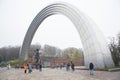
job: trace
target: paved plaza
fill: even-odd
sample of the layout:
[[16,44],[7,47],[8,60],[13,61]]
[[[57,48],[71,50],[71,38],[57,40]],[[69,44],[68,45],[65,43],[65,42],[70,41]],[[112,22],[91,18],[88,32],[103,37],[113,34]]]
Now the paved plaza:
[[120,80],[120,71],[116,72],[99,71],[95,71],[95,75],[91,76],[89,75],[89,71],[87,70],[75,70],[74,72],[70,71],[67,72],[65,69],[58,69],[44,68],[42,72],[39,71],[35,69],[34,68],[32,73],[30,73],[24,74],[24,70],[22,69],[11,69],[9,70],[5,69],[1,69],[0,72],[0,80]]

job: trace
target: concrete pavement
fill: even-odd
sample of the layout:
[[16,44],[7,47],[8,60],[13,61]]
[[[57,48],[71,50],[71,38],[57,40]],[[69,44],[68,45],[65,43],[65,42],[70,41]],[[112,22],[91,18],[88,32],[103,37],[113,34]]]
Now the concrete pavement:
[[0,80],[120,80],[120,72],[113,72],[99,71],[95,71],[95,75],[91,76],[89,75],[89,71],[85,70],[76,70],[75,72],[69,71],[68,72],[64,69],[60,70],[61,69],[56,69],[44,68],[42,72],[39,71],[35,69],[34,68],[32,73],[29,73],[25,74],[23,69],[15,69],[5,70],[0,72]]

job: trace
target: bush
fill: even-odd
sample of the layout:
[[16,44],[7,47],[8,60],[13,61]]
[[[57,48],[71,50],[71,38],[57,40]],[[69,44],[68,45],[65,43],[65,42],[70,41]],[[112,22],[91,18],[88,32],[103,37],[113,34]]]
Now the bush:
[[20,60],[16,59],[18,60],[11,60],[10,63],[11,66],[21,65],[27,62],[27,60],[23,61],[25,60]]
[[6,62],[1,62],[0,65],[0,67],[4,67],[8,65],[7,64]]

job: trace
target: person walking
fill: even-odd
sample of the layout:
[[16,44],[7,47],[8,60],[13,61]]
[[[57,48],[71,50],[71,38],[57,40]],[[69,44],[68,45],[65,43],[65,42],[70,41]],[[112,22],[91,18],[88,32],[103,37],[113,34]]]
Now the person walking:
[[40,62],[39,67],[39,71],[42,71],[42,64]]
[[24,73],[27,73],[28,65],[26,64],[24,64]]
[[69,61],[66,65],[66,70],[69,71],[70,69],[70,65]]
[[31,73],[32,71],[32,66],[30,62],[28,65],[28,72]]
[[90,75],[94,75],[94,64],[91,62],[89,65]]
[[71,60],[71,68],[73,72],[75,70],[74,65],[74,64]]

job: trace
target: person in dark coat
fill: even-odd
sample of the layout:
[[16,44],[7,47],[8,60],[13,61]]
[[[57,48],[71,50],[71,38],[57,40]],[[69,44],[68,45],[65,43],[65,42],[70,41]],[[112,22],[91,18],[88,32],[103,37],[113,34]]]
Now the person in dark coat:
[[90,75],[94,75],[94,64],[91,62],[89,65]]
[[75,70],[74,65],[74,64],[71,60],[71,68],[73,72]]
[[42,64],[40,62],[39,67],[39,71],[42,71]]
[[70,65],[69,61],[66,65],[66,70],[69,71],[70,69]]

